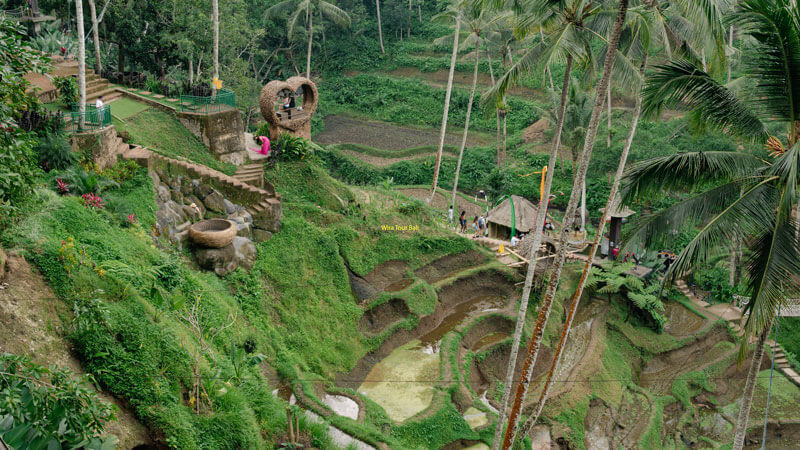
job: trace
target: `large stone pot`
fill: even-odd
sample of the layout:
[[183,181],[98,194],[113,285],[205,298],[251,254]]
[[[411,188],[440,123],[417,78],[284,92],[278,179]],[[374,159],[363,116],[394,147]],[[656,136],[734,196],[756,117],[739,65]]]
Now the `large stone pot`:
[[223,248],[230,244],[237,235],[237,227],[232,221],[224,219],[212,219],[200,221],[190,226],[189,231],[189,237],[194,243],[207,248]]

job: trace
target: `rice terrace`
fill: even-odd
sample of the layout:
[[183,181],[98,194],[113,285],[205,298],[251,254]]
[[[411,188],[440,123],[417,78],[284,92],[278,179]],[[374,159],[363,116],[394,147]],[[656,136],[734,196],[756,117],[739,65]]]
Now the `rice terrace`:
[[800,9],[792,0],[577,0],[353,2],[348,0],[141,0],[0,0],[0,449],[446,449],[791,449],[800,446],[800,73]]

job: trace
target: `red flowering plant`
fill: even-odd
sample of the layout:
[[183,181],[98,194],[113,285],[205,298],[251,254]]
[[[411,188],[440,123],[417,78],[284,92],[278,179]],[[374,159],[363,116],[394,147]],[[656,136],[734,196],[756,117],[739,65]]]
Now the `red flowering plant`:
[[69,193],[69,184],[62,179],[60,178],[56,178],[57,187],[58,187],[59,194],[64,195],[70,194]]
[[103,209],[105,205],[101,197],[96,195],[92,192],[93,193],[83,194],[82,197],[84,200],[84,206],[88,208]]

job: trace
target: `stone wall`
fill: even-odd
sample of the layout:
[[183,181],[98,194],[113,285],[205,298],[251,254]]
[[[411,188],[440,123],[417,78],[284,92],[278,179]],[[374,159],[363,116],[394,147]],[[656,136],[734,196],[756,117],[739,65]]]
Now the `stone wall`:
[[196,136],[202,140],[203,144],[213,152],[216,158],[222,161],[240,165],[247,161],[242,118],[237,108],[210,114],[201,114],[176,111],[175,113],[180,122],[185,126]]
[[117,134],[116,128],[112,125],[99,130],[89,132],[75,133],[70,137],[70,141],[73,151],[79,152],[90,155],[93,162],[102,170],[114,165],[117,161],[118,150],[120,141]]

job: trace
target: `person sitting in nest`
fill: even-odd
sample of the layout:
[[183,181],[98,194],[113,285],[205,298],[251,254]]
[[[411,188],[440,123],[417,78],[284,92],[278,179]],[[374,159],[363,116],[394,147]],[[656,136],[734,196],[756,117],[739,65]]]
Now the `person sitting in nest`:
[[291,96],[287,96],[284,98],[282,106],[282,110],[286,113],[287,119],[291,120],[291,113],[292,103]]

